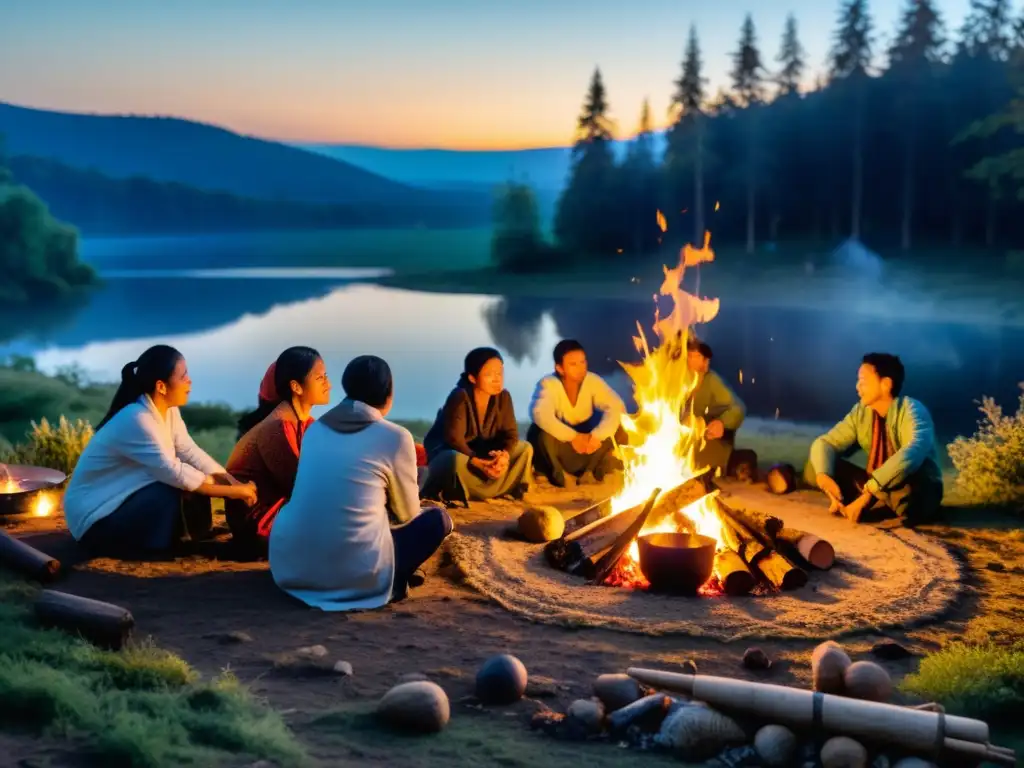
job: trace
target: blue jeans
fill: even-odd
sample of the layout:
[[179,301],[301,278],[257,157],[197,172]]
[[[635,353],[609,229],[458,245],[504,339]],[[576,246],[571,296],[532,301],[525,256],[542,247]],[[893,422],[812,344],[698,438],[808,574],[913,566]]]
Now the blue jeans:
[[209,497],[199,496],[156,481],[131,494],[112,514],[95,522],[82,537],[81,543],[95,553],[128,559],[172,551],[185,540],[198,540],[208,537],[212,528],[212,509]]
[[404,596],[410,579],[417,569],[435,553],[454,528],[453,522],[447,511],[439,507],[430,507],[424,509],[408,523],[391,529],[395,552],[395,573],[393,591],[393,596],[397,598]]

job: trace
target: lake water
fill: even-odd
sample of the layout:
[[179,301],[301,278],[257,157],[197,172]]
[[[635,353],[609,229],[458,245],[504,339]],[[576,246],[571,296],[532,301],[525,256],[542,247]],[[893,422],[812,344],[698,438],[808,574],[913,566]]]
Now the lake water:
[[[392,289],[371,282],[389,270],[361,265],[357,268],[258,265],[198,266],[201,257],[193,250],[194,267],[166,270],[136,242],[134,259],[93,257],[107,283],[86,305],[42,318],[30,318],[2,329],[0,354],[32,354],[43,371],[77,363],[98,380],[117,380],[121,367],[155,342],[172,344],[187,356],[197,401],[221,401],[238,408],[252,406],[265,368],[288,345],[305,344],[321,350],[336,385],[349,358],[370,352],[388,359],[396,378],[395,418],[431,418],[457,379],[465,353],[474,346],[495,345],[506,355],[507,384],[522,419],[536,380],[552,369],[551,349],[562,336],[578,338],[587,346],[592,368],[608,376],[619,392],[629,395],[629,382],[615,361],[637,359],[632,340],[638,319],[649,331],[653,317],[654,302],[506,298],[499,295],[449,295]],[[942,433],[971,431],[977,418],[974,401],[988,393],[1013,409],[1024,372],[1024,332],[1018,328],[936,322],[918,323],[812,311],[747,308],[723,301],[719,317],[698,331],[715,347],[714,366],[734,385],[753,415],[824,423],[841,417],[854,401],[854,378],[861,354],[880,349],[900,354],[908,368],[907,392],[928,404]]]

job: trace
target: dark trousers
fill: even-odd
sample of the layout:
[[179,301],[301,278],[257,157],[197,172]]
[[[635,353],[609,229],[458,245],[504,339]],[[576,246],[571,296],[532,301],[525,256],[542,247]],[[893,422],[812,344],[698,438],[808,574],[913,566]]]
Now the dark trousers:
[[130,559],[172,552],[185,542],[208,538],[212,529],[212,512],[211,499],[157,482],[142,488],[131,495],[111,514],[93,524],[86,532],[81,541],[84,546],[97,554]]
[[[875,522],[889,518],[897,517],[913,524],[929,521],[934,518],[941,505],[943,494],[942,483],[926,476],[920,471],[909,476],[903,484],[878,494],[874,507],[864,512],[860,519],[861,522]],[[832,477],[840,488],[843,504],[849,504],[862,494],[864,486],[870,478],[866,470],[846,460],[837,459]],[[805,482],[812,487],[817,488],[816,474],[809,462],[805,468]]]
[[454,527],[453,522],[447,511],[439,507],[427,507],[408,523],[391,529],[395,552],[395,574],[393,590],[393,597],[399,599],[405,595],[411,578],[417,569],[437,551],[443,542],[452,532]]
[[[624,443],[628,440],[625,432],[620,426],[615,437],[604,440],[593,454],[580,454],[575,450],[570,442],[562,442],[543,430],[535,424],[531,424],[527,433],[527,441],[534,446],[534,466],[536,470],[550,479],[553,484],[560,486],[564,485],[566,476],[571,475],[577,477],[589,472],[599,481],[609,472],[621,468],[621,463],[613,454],[615,442]],[[585,434],[589,434],[591,430],[583,424],[573,428]]]

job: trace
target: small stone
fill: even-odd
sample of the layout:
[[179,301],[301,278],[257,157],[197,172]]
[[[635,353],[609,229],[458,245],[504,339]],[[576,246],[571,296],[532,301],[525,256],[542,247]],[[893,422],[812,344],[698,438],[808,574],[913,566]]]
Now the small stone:
[[851,664],[851,660],[839,644],[831,640],[819,644],[812,653],[811,660],[813,690],[831,694],[843,694],[844,676],[847,669]]
[[303,647],[296,650],[294,655],[307,658],[322,658],[328,656],[328,651],[324,645],[314,645],[313,646]]
[[626,706],[642,698],[642,692],[639,683],[627,674],[602,674],[595,680],[593,688],[594,694],[603,704],[608,712],[613,712]]
[[557,696],[557,684],[555,680],[546,677],[534,676],[536,677],[529,677],[525,692],[526,697],[537,699],[553,698]]
[[486,704],[510,704],[520,699],[525,692],[528,680],[527,670],[519,659],[507,653],[489,658],[481,667],[476,678],[476,694],[480,701]]
[[783,768],[792,764],[798,748],[797,738],[791,730],[781,725],[766,725],[758,730],[754,739],[754,747],[761,760],[771,768]]
[[871,650],[871,654],[883,660],[892,661],[910,658],[917,655],[902,645],[892,640],[884,640],[874,645]]
[[594,699],[578,699],[569,706],[567,717],[573,724],[578,725],[585,734],[590,735],[600,733],[603,726],[605,711],[601,702]]
[[745,668],[753,670],[767,670],[771,668],[772,663],[765,652],[761,649],[757,647],[747,648],[742,659],[742,663]]
[[444,729],[450,717],[450,704],[447,696],[441,687],[427,680],[399,684],[387,692],[380,701],[377,708],[377,715],[389,725],[408,732],[423,733],[434,733]]
[[863,745],[851,738],[843,736],[830,738],[823,746],[820,753],[822,768],[867,768],[868,762],[868,753]]
[[990,562],[985,566],[987,570],[994,572],[1006,572],[1006,567],[1004,563],[994,561]]
[[871,763],[871,768],[891,768],[891,762],[888,756],[884,754],[877,754],[873,759]]
[[340,660],[334,664],[333,670],[340,675],[348,677],[353,675],[354,671],[351,662]]
[[556,508],[551,506],[539,506],[526,509],[518,519],[518,531],[528,541],[536,543],[543,543],[557,539],[562,536],[565,526],[563,514]]
[[891,678],[887,671],[876,663],[868,661],[859,661],[852,664],[846,671],[844,675],[844,689],[847,696],[858,699],[880,702],[888,702],[892,694],[893,686]]
[[936,764],[918,757],[908,757],[900,760],[893,765],[892,768],[936,768]]

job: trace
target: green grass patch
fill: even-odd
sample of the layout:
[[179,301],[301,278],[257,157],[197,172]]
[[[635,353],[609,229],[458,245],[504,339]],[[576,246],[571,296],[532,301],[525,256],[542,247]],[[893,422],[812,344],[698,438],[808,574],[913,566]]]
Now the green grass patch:
[[907,676],[900,684],[901,690],[942,704],[951,713],[1008,725],[1024,717],[1024,643],[1018,642],[1008,647],[991,644],[973,645],[954,643],[923,659],[917,672]]
[[33,621],[29,603],[35,589],[0,572],[0,726],[7,730],[76,740],[87,754],[104,766],[215,765],[232,755],[241,753],[291,766],[305,763],[307,756],[279,716],[254,699],[230,672],[205,682],[183,659],[148,642],[137,643],[117,653],[100,650],[84,641],[58,631],[39,628]]
[[[352,706],[324,714],[315,721],[313,728],[319,737],[331,742],[333,747],[344,747],[354,758],[369,762],[381,760],[390,766],[414,766],[428,768],[468,764],[517,768],[532,768],[539,765],[587,765],[593,768],[608,768],[637,764],[637,753],[597,743],[559,742],[537,732],[528,732],[520,717],[506,717],[500,712],[477,713],[464,710],[455,711],[446,729],[439,734],[428,736],[406,735],[394,731],[381,724],[365,706]],[[678,760],[651,752],[643,756],[643,763],[653,765],[679,765]]]

